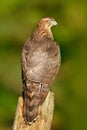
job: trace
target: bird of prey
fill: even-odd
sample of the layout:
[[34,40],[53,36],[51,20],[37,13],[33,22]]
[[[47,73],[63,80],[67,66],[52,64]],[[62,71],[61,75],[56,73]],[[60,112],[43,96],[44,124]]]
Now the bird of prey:
[[35,30],[32,34],[31,36],[23,46],[21,63],[22,67],[22,75],[23,93],[23,117],[26,123],[28,124],[32,124],[37,119],[38,115],[38,109],[40,105],[44,102],[52,84],[56,76],[60,66],[61,61],[60,50],[58,43],[54,41],[54,39],[51,31],[51,27],[57,25],[57,22],[51,17],[44,17],[46,18],[42,18],[37,25],[36,29]]

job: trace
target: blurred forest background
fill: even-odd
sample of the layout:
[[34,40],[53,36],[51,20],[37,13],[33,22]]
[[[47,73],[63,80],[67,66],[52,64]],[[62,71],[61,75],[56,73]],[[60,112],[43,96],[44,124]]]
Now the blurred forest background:
[[11,130],[13,124],[16,108],[18,98],[21,94],[22,90],[21,77],[21,53],[23,45],[28,38],[32,33],[36,26],[38,22],[42,17],[49,16],[55,18],[59,25],[59,28],[53,27],[52,30],[55,40],[59,42],[61,50],[62,60],[61,68],[60,69],[59,74],[56,78],[51,90],[55,93],[55,107],[53,121],[51,130],[87,130],[87,1],[85,0],[42,0],[44,1],[38,0],[1,0],[0,3],[0,130]]

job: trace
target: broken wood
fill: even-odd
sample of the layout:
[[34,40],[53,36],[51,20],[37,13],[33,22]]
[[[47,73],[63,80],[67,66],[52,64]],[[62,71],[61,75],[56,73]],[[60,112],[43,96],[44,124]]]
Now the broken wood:
[[45,101],[39,108],[39,118],[31,125],[27,125],[24,120],[22,115],[23,107],[23,98],[21,97],[19,97],[18,102],[16,113],[13,127],[13,130],[50,130],[51,126],[52,119],[53,115],[54,105],[54,95],[53,93],[49,91],[49,92]]

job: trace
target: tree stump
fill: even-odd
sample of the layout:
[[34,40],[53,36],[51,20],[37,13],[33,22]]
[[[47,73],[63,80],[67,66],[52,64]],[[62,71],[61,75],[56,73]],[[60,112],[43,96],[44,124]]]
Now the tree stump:
[[53,93],[49,91],[49,92],[45,101],[39,108],[39,118],[33,123],[31,124],[33,125],[27,125],[24,120],[22,116],[23,106],[23,98],[21,97],[19,97],[18,102],[16,113],[13,127],[13,130],[50,130],[51,126],[52,119],[53,115],[54,105],[54,95]]

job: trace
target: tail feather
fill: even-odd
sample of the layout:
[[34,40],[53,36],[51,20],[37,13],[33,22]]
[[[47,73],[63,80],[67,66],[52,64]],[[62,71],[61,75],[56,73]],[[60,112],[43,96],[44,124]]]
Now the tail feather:
[[33,124],[31,123],[33,122],[37,119],[38,115],[38,111],[40,100],[40,93],[38,85],[39,87],[39,83],[29,82],[30,83],[26,83],[26,86],[23,94],[25,94],[23,96],[24,100],[24,104],[23,115],[25,122],[29,124]]

